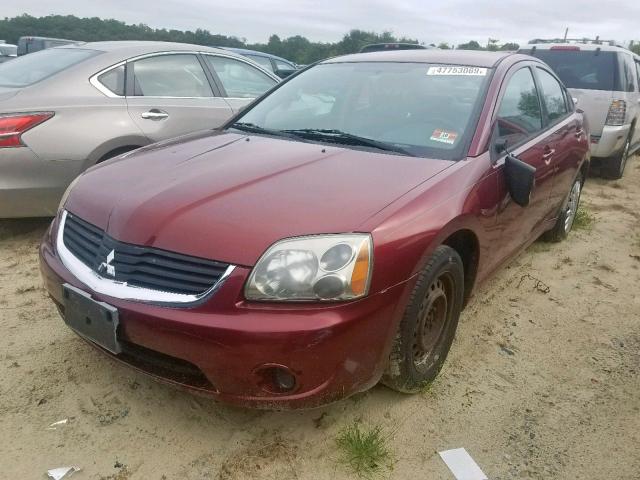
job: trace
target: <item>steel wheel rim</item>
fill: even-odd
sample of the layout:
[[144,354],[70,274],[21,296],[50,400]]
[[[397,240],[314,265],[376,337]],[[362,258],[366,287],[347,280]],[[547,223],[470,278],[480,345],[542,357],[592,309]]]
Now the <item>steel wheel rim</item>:
[[566,234],[569,232],[574,222],[579,204],[580,195],[581,191],[581,182],[578,178],[574,183],[574,184],[570,192],[565,213],[565,224],[564,226]]
[[445,272],[435,279],[428,288],[418,312],[418,320],[413,337],[412,353],[414,365],[418,371],[427,370],[440,359],[440,354],[437,350],[443,339],[451,314],[453,303],[453,280],[450,274]]
[[619,173],[621,177],[625,169],[630,147],[630,141],[631,140],[627,139],[622,155],[622,156]]

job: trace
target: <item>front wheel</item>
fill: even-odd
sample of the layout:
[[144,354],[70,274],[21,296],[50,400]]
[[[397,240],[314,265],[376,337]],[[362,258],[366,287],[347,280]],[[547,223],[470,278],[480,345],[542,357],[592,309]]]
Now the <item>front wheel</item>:
[[571,230],[576,217],[579,206],[583,182],[582,174],[579,174],[574,181],[571,189],[567,197],[564,202],[554,227],[543,235],[543,239],[547,241],[558,242],[565,239]]
[[630,132],[623,147],[622,151],[613,157],[605,161],[601,168],[601,174],[604,178],[611,179],[619,179],[623,177],[624,172],[628,159],[630,153],[632,132]]
[[420,274],[410,297],[396,335],[385,374],[382,379],[382,383],[395,390],[407,393],[417,392],[434,380],[442,367],[453,341],[463,303],[464,283],[464,272],[462,260],[456,251],[444,245],[437,248]]

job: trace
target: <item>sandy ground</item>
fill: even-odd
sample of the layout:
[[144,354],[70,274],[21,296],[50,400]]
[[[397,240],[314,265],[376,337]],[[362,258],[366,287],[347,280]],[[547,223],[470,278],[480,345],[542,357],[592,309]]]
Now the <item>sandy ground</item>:
[[[480,289],[464,314],[450,356],[441,376],[428,392],[413,396],[401,395],[380,387],[320,410],[282,413],[235,409],[165,386],[100,356],[66,328],[40,285],[36,249],[48,222],[42,220],[0,221],[0,479],[40,479],[48,468],[75,464],[83,469],[73,479],[323,479],[352,478],[339,461],[334,439],[341,428],[357,420],[366,425],[381,425],[389,435],[395,463],[386,478],[453,479],[436,451],[464,446],[492,480],[525,478],[544,479],[640,479],[640,207],[640,157],[632,159],[622,182],[589,179],[583,201],[596,220],[591,230],[576,231],[562,244],[537,243]],[[70,423],[55,430],[46,430],[50,423],[67,418]]]

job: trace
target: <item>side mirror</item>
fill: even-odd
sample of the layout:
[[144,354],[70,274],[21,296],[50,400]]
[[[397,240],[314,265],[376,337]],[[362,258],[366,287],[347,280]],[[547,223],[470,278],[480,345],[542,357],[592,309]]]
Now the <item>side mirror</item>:
[[505,159],[505,174],[508,190],[515,203],[523,207],[529,206],[531,196],[535,183],[535,176],[536,168],[522,161],[509,153]]
[[289,76],[295,72],[297,71],[294,69],[276,69],[274,73],[279,77],[283,79]]

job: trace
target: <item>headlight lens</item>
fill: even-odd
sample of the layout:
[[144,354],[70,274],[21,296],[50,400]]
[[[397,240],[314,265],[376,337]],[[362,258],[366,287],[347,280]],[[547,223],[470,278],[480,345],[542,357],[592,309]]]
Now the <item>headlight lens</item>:
[[81,176],[78,176],[71,182],[65,191],[62,197],[58,207],[58,213],[63,209],[70,193],[73,188],[79,180]]
[[281,240],[268,249],[253,268],[245,288],[245,297],[250,300],[295,301],[330,301],[355,299],[367,295],[371,268],[372,241],[369,234],[341,234],[339,235],[320,235]]

